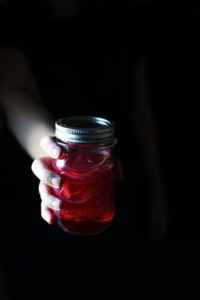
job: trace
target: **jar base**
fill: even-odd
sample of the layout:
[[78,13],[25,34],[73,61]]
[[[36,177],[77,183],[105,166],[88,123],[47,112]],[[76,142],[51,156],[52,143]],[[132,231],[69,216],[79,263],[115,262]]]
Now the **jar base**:
[[108,222],[104,222],[84,221],[79,222],[71,221],[66,221],[61,219],[57,219],[56,224],[61,230],[67,233],[74,235],[82,235],[86,236],[95,235],[102,233],[111,225],[112,221],[112,220]]

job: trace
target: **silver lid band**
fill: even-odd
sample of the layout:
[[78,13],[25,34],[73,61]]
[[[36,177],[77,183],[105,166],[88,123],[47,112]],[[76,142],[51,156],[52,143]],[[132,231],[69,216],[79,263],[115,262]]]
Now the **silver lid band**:
[[105,119],[96,117],[88,116],[72,116],[67,118],[58,119],[55,124],[55,137],[59,139],[64,142],[79,143],[92,143],[90,144],[98,143],[96,144],[111,142],[115,139],[115,123]]

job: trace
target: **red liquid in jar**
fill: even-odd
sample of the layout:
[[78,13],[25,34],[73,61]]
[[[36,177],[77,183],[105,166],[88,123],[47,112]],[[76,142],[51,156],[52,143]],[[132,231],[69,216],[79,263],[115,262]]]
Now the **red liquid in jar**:
[[60,189],[53,188],[53,193],[59,198],[63,200],[63,206],[60,211],[54,210],[54,213],[57,218],[57,225],[63,230],[68,233],[86,235],[101,233],[109,227],[114,217],[115,205],[114,201],[115,195],[115,163],[113,160],[111,150],[76,150],[77,151],[67,153],[64,159],[52,161],[53,167],[62,178],[62,184]]

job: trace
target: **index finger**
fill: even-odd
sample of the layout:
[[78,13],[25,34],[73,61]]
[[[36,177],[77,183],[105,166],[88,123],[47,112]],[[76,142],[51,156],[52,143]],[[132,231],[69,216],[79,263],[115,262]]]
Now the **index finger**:
[[41,148],[51,156],[52,158],[57,159],[60,157],[63,151],[61,147],[55,143],[54,137],[50,136],[45,136],[41,139],[40,144]]

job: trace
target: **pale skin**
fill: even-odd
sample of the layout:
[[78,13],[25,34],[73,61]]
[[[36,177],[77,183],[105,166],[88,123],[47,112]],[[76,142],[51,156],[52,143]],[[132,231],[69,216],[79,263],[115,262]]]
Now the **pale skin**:
[[[1,104],[7,114],[8,125],[18,141],[28,154],[33,160],[31,168],[33,172],[40,181],[39,186],[39,190],[41,201],[41,216],[48,224],[53,224],[55,220],[51,209],[61,209],[62,205],[61,200],[51,194],[50,186],[59,187],[60,181],[60,177],[51,169],[51,159],[60,157],[62,150],[53,140],[55,118],[44,108],[40,93],[33,77],[29,63],[23,54],[18,49],[5,48],[0,50],[0,98]],[[133,125],[136,131],[143,155],[147,172],[150,176],[151,183],[153,188],[154,198],[151,208],[151,212],[149,222],[149,235],[153,237],[153,225],[157,221],[160,227],[159,235],[165,233],[167,228],[166,207],[166,202],[163,182],[158,157],[155,125],[153,115],[151,110],[149,104],[146,80],[146,65],[144,61],[134,70],[136,81],[136,95],[133,95],[135,104],[133,112]],[[51,4],[56,8],[54,17],[59,18],[59,10],[61,17],[72,15],[80,9],[76,1],[70,1],[71,13],[66,5],[66,1],[62,0],[58,1],[51,0]],[[118,158],[117,163],[117,181],[123,182],[122,163]]]

